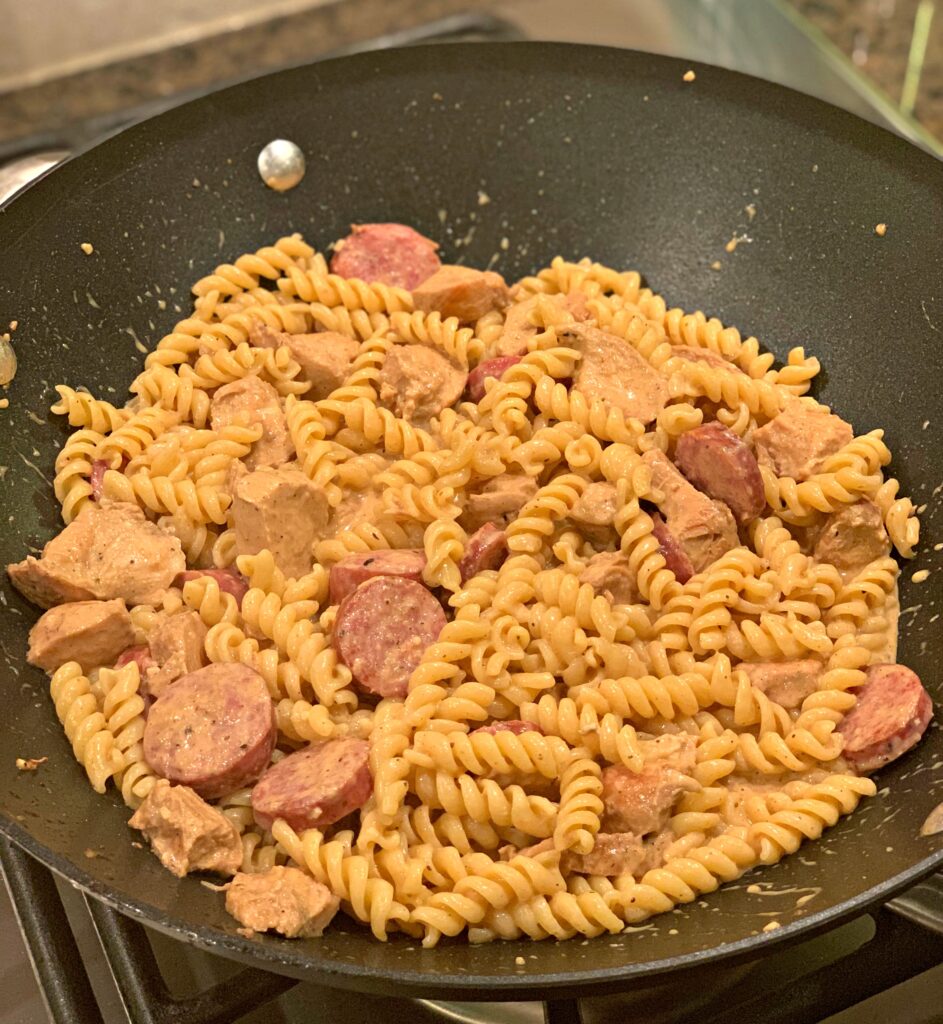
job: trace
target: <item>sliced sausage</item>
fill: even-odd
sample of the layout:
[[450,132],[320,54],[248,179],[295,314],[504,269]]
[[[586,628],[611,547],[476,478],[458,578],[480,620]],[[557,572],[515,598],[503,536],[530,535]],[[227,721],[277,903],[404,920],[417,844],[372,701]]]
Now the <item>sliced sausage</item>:
[[178,574],[173,581],[173,586],[182,588],[186,582],[208,576],[215,580],[219,587],[220,591],[231,595],[236,599],[237,605],[241,608],[242,600],[249,588],[245,578],[233,569],[199,569],[197,570],[187,570]]
[[92,461],[92,466],[89,481],[92,493],[91,494],[92,500],[99,501],[102,495],[103,481],[105,472],[110,468],[106,460],[97,459]]
[[437,640],[446,620],[442,607],[429,590],[413,580],[381,576],[366,581],[344,599],[338,609],[333,634],[333,642],[339,658],[351,670],[354,680],[362,689],[383,697],[403,697],[407,693],[409,677],[418,665],[426,648]]
[[482,362],[469,373],[467,384],[467,391],[469,398],[472,402],[480,402],[485,394],[485,381],[492,378],[499,379],[509,367],[521,361],[521,356],[510,355],[498,357]]
[[268,764],[276,739],[275,712],[264,679],[250,668],[239,664],[214,664],[187,675],[173,683],[151,707],[143,737],[145,760],[156,773],[172,782],[189,786],[206,799],[215,799],[256,780]]
[[479,733],[484,733],[493,735],[502,732],[507,731],[517,735],[530,731],[541,732],[539,726],[534,723],[517,720],[507,720],[492,723],[488,725],[479,727],[472,731],[472,734]]
[[867,680],[857,693],[857,703],[837,728],[844,738],[843,756],[860,772],[870,773],[893,761],[917,744],[933,717],[932,701],[917,675],[907,667],[899,664],[872,665],[868,670]]
[[462,558],[459,564],[462,584],[484,570],[496,570],[504,562],[508,552],[506,533],[490,523],[486,523],[469,538]]
[[372,224],[352,225],[352,234],[335,244],[330,267],[333,273],[350,278],[358,278],[369,283],[382,283],[412,290],[438,270],[442,265],[436,253],[437,244],[406,225],[394,223],[376,223]]
[[766,504],[763,482],[756,458],[746,443],[724,425],[715,421],[703,425],[685,433],[678,440],[674,461],[686,478],[699,489],[710,496],[725,503],[740,523],[746,523],[761,513]]
[[132,661],[137,663],[142,679],[147,669],[156,664],[150,653],[150,649],[148,645],[137,645],[126,648],[118,657],[115,662],[115,668],[118,669],[130,664]]
[[659,543],[662,554],[666,561],[668,567],[674,574],[680,583],[687,583],[694,573],[693,565],[680,543],[668,527],[662,516],[656,513],[652,516],[653,524],[653,534]]
[[372,578],[383,576],[407,579],[420,582],[427,560],[423,551],[412,549],[399,549],[352,554],[342,559],[331,568],[329,580],[330,600],[332,604],[339,604],[361,584]]
[[363,739],[342,738],[313,745],[289,755],[267,770],[252,791],[252,807],[256,822],[264,829],[270,829],[275,820],[281,818],[296,831],[323,827],[337,821],[364,805],[372,791],[373,782],[369,766],[369,743]]

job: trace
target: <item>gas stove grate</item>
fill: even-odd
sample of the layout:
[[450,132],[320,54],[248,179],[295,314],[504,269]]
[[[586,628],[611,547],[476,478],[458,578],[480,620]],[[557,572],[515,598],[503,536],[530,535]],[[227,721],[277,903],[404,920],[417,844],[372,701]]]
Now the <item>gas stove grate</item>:
[[[761,963],[688,971],[672,983],[670,1003],[666,998],[663,979],[653,979],[654,988],[625,994],[529,1004],[519,1019],[543,1020],[548,1024],[597,1024],[631,1015],[650,1024],[735,1024],[761,1020],[766,1024],[814,1024],[930,969],[943,962],[943,937],[936,928],[913,923],[916,895],[902,897],[902,914],[885,907],[804,943],[767,955]],[[299,983],[294,979],[253,968],[243,968],[237,975],[187,998],[174,998],[166,984],[144,926],[89,896],[84,899],[112,976],[132,1024],[229,1024],[276,999]],[[5,839],[0,839],[0,863],[31,962],[54,1024],[100,1024],[103,1020],[82,957],[51,872]],[[488,1005],[393,1000],[400,1005],[405,1018],[418,1019],[412,1009],[421,1004],[427,1019],[478,1022],[489,1018]],[[345,1001],[357,1001],[356,994],[342,993]]]

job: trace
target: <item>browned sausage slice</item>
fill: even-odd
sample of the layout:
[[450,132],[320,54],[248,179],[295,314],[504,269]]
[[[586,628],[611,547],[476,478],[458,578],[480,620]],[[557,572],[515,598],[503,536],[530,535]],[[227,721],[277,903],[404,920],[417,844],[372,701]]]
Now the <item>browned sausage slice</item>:
[[352,233],[336,244],[331,263],[332,272],[348,278],[358,278],[370,283],[382,283],[412,290],[438,270],[442,265],[436,253],[437,244],[406,225],[394,223],[375,223],[371,224],[352,225]]
[[508,552],[506,533],[491,523],[486,523],[469,538],[462,558],[459,564],[462,584],[482,571],[498,569],[504,561]]
[[236,599],[237,605],[241,608],[242,600],[248,590],[248,585],[244,577],[233,569],[197,569],[195,570],[187,570],[178,574],[174,580],[174,586],[182,588],[186,582],[208,576],[215,580],[221,592],[230,594]]
[[289,755],[267,770],[252,791],[252,806],[255,819],[262,829],[270,829],[276,818],[284,819],[291,828],[298,831],[332,824],[363,805],[372,791],[373,782],[369,766],[369,744],[364,739],[342,738],[310,746]]
[[652,516],[653,524],[653,534],[659,543],[662,554],[666,560],[667,566],[674,574],[680,583],[685,584],[694,574],[693,565],[680,543],[671,531],[662,516],[656,513]]
[[860,772],[867,773],[877,770],[900,756],[917,744],[933,717],[932,701],[917,675],[907,667],[899,664],[872,665],[868,670],[866,683],[858,691],[856,704],[838,727],[844,738],[843,756]]
[[151,655],[149,645],[137,645],[126,648],[118,657],[115,663],[115,669],[124,667],[133,661],[137,663],[142,680],[147,669],[157,665]]
[[89,481],[92,491],[91,496],[92,500],[99,501],[102,493],[104,473],[109,469],[108,461],[97,459],[92,461],[92,465]]
[[539,726],[534,723],[527,722],[520,720],[506,720],[489,724],[472,730],[472,734],[477,733],[484,733],[493,735],[503,731],[507,731],[517,735],[530,731],[541,732]]
[[479,402],[485,396],[485,381],[491,378],[500,379],[506,370],[511,366],[521,361],[521,356],[511,355],[497,357],[480,363],[469,374],[466,386],[469,398],[473,402]]
[[413,549],[399,549],[350,554],[331,567],[329,579],[330,600],[332,604],[338,604],[361,584],[374,577],[385,576],[421,581],[423,571],[426,565],[426,556],[422,551]]
[[276,740],[275,712],[264,679],[250,668],[239,664],[214,664],[187,675],[173,683],[151,707],[143,737],[145,760],[156,773],[172,782],[189,786],[206,799],[215,799],[252,782],[260,776],[268,763]]
[[339,657],[351,671],[355,681],[362,689],[383,697],[403,697],[407,693],[409,677],[418,665],[426,648],[436,641],[447,620],[443,610],[431,592],[415,581],[386,576],[367,580],[341,602],[337,613],[333,634],[333,643]]
[[766,503],[762,478],[756,458],[746,443],[724,425],[715,421],[703,425],[685,433],[678,440],[674,461],[685,477],[701,491],[728,505],[738,522],[745,523],[761,513]]

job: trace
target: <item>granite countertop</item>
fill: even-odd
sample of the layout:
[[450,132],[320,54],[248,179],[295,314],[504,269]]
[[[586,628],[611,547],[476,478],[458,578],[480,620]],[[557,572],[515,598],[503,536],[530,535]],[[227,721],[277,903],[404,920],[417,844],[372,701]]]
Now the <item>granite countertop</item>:
[[830,40],[858,69],[897,104],[901,101],[918,10],[922,5],[924,18],[930,17],[924,57],[912,115],[938,139],[943,139],[943,2],[939,0],[788,0],[791,4]]
[[[496,0],[330,0],[314,8],[142,57],[133,58],[0,96],[0,154],[17,149],[16,140],[29,140],[33,148],[55,146],[65,126],[97,119],[101,130],[110,128],[109,118],[119,111],[138,110],[146,114],[150,105],[312,59],[371,38],[464,12],[503,14],[506,6]],[[943,140],[943,0],[786,0],[896,104],[901,99],[918,7],[933,14],[913,112],[929,131]],[[610,13],[619,11],[618,0],[598,0]],[[626,40],[613,40],[631,46],[631,23],[626,20]]]

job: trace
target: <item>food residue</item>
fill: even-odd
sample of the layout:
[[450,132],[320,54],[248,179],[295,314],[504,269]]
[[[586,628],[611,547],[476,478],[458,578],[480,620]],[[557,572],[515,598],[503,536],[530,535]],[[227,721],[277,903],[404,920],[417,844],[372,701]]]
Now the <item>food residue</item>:
[[17,358],[8,333],[5,333],[0,336],[0,386],[7,386],[13,379],[17,370]]
[[102,855],[98,852],[90,848],[86,848],[84,852],[84,856],[88,859],[95,859]]
[[12,320],[9,325],[9,330],[11,333],[16,331],[18,327],[18,320]]
[[524,966],[526,962],[524,957],[518,955],[515,959],[515,964],[519,966]]
[[712,270],[718,271],[722,269],[722,264],[720,260],[715,260],[709,265]]
[[38,767],[48,761],[48,757],[40,758],[17,758],[15,763],[18,770],[23,771],[36,771]]
[[776,930],[781,927],[780,923],[774,920],[767,923],[763,928],[763,932],[771,932]]
[[483,206],[488,205],[491,201],[490,196],[483,191],[479,190],[478,193],[478,205]]
[[749,203],[744,209],[747,215],[748,220],[752,222],[756,215],[757,211],[756,205],[753,203]]
[[683,81],[689,83],[695,81],[696,75],[694,71],[689,69],[684,73],[683,77]]
[[920,569],[912,574],[911,581],[915,583],[919,583],[925,581],[929,576],[929,570],[925,569]]
[[887,229],[887,225],[883,222],[877,224],[874,229],[876,234],[881,237],[885,236]]
[[94,252],[94,248],[92,244],[88,242],[84,242],[80,244],[80,247],[86,255],[90,255]]
[[8,398],[2,398],[0,401],[0,409],[4,409],[8,408],[10,403]]
[[932,810],[923,824],[920,830],[921,836],[928,836],[937,834],[943,830],[943,802]]

